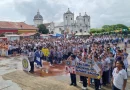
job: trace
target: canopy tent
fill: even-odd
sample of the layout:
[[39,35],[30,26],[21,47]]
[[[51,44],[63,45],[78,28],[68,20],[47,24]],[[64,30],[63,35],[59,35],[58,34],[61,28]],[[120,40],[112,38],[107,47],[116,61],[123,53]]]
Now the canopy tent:
[[40,37],[42,39],[47,39],[51,36],[48,34],[41,34]]
[[62,37],[64,35],[60,34],[56,33],[56,34],[51,35],[54,37]]
[[39,36],[50,36],[47,34],[42,34]]
[[90,34],[86,32],[84,33],[82,34],[84,35],[90,35]]
[[79,33],[81,32],[74,34],[78,36],[85,35],[90,35],[90,34],[86,32],[84,33]]
[[81,33],[76,33],[75,35],[79,36],[83,34]]
[[5,38],[6,36],[9,41],[13,41],[18,40],[19,42],[20,38],[20,35],[15,34],[11,34],[9,35],[5,35]]

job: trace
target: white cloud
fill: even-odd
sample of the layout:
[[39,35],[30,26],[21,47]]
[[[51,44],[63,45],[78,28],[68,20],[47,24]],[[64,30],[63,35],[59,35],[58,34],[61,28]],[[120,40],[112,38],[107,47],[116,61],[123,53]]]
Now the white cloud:
[[[129,13],[130,5],[130,0],[4,0],[4,1],[2,0],[2,2],[0,2],[0,17],[3,18],[8,18],[11,20],[25,20],[29,23],[33,24],[33,18],[39,8],[41,13],[41,14],[43,17],[45,22],[58,21],[62,21],[63,17],[63,13],[67,11],[67,10],[69,7],[71,11],[75,13],[75,16],[79,15],[79,13],[82,13],[83,16],[85,11],[87,14],[91,16],[91,26],[94,27],[100,27],[105,24],[114,24],[121,23],[129,26],[130,18],[130,11]],[[0,19],[0,20],[4,20],[5,19]]]
[[14,3],[13,1],[15,0],[3,0],[5,1],[2,0],[2,2],[0,2],[0,21],[25,21],[25,17],[20,15],[18,11],[17,13],[15,10]]

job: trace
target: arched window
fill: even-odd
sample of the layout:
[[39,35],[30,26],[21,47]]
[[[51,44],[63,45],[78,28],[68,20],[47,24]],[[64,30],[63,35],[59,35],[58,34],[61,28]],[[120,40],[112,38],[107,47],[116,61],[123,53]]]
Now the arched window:
[[82,32],[82,29],[80,29],[80,32]]
[[60,31],[63,29],[59,28]]

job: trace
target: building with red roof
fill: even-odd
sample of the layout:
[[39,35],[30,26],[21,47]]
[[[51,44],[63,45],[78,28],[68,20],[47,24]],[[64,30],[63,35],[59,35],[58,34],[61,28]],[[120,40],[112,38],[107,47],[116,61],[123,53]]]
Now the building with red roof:
[[11,33],[19,34],[24,33],[36,33],[38,29],[38,28],[35,27],[31,25],[29,25],[23,22],[14,22],[4,21],[0,21],[0,34]]

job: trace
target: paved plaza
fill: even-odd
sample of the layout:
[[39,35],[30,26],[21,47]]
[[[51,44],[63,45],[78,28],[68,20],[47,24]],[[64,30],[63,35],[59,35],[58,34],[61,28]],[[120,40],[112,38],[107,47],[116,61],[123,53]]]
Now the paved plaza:
[[[35,71],[35,73],[33,74],[26,72],[25,73],[22,69],[22,65],[21,60],[22,62],[22,58],[21,56],[17,56],[15,57],[6,58],[2,57],[0,59],[0,90],[81,90],[82,85],[81,83],[77,83],[78,85],[77,87],[69,86],[70,80],[69,74],[66,73],[64,68],[64,64],[58,65],[54,65],[53,67],[49,67],[49,63],[43,61],[44,67],[42,71],[36,68]],[[102,88],[101,90],[111,90],[111,86],[109,85],[107,86]],[[128,79],[127,88],[126,90],[130,90],[130,76]],[[88,88],[88,90],[94,90],[94,85],[90,85]],[[128,48],[127,51],[130,54],[130,48]],[[129,66],[130,64],[130,55],[129,56]],[[78,80],[76,81],[79,81],[79,76],[77,76]]]

